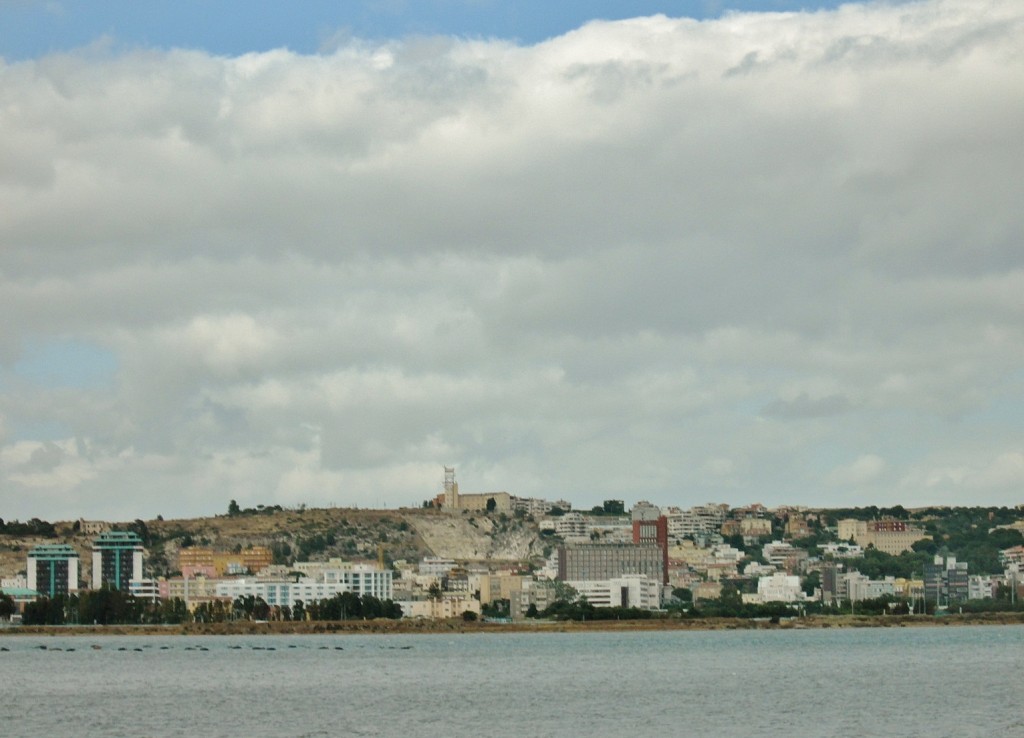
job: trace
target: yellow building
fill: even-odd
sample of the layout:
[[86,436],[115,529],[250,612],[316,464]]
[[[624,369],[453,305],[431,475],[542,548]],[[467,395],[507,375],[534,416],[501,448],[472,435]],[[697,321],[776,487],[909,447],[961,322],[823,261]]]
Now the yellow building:
[[523,582],[531,578],[526,576],[506,574],[483,574],[481,575],[471,575],[471,590],[475,585],[479,590],[480,604],[488,604],[496,600],[511,600],[514,593],[522,592]]
[[204,574],[211,577],[219,577],[236,574],[258,573],[273,562],[273,554],[269,548],[262,546],[254,546],[236,553],[215,551],[209,548],[199,547],[184,548],[179,551],[179,569],[184,575]]
[[838,522],[838,536],[840,540],[851,541],[865,548],[871,546],[880,551],[895,556],[912,549],[913,544],[928,537],[924,531],[904,521],[890,519],[877,521],[863,521],[852,519],[845,519]]

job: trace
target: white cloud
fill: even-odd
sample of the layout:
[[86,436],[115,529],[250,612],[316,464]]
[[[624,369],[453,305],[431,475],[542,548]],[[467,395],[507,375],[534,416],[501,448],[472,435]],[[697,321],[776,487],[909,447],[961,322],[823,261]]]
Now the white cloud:
[[855,487],[876,481],[886,470],[886,462],[880,457],[873,454],[865,454],[848,464],[834,468],[827,478],[828,483],[835,486],[846,486]]
[[[193,51],[111,53],[101,47],[0,67],[0,439],[2,459],[41,449],[36,470],[3,464],[5,515],[148,515],[220,511],[231,497],[255,503],[415,504],[435,492],[440,464],[456,463],[463,486],[567,498],[587,507],[608,496],[689,505],[727,493],[729,502],[822,503],[821,482],[856,488],[865,503],[945,500],[968,483],[993,504],[1015,501],[1015,461],[1005,448],[1021,441],[1019,427],[993,408],[1018,407],[1024,348],[1024,213],[1020,32],[1024,10],[997,0],[848,5],[833,12],[731,15],[708,23],[659,17],[594,23],[536,46],[434,39],[372,44],[351,39],[316,57],[279,50],[227,59]],[[16,376],[12,368],[30,343],[55,338],[95,345],[116,355],[119,367],[108,388],[59,389]]]

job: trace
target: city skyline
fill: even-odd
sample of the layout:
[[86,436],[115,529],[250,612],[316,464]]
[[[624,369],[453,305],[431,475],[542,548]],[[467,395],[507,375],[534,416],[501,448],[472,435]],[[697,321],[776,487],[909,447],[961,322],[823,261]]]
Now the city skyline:
[[855,3],[738,2],[566,4],[555,16],[493,2],[315,4],[285,15],[278,5],[200,4],[130,4],[18,3],[0,5],[0,21],[19,30],[0,41],[0,313],[0,517],[133,518],[215,515],[228,505],[411,507],[440,491],[443,465],[455,465],[465,493],[498,491],[591,504],[623,498],[684,507],[705,503],[832,506],[1020,505],[1024,486],[1024,185],[1022,7],[998,0]]

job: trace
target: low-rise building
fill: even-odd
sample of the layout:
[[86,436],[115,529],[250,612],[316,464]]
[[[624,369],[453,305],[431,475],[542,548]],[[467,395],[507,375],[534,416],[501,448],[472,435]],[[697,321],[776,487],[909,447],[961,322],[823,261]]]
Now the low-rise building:
[[541,612],[551,605],[557,598],[557,588],[553,579],[549,578],[525,579],[520,590],[510,592],[510,612],[513,619],[523,619],[527,614],[532,605],[537,612]]
[[326,563],[314,562],[314,567],[305,567],[309,571],[315,572],[315,577],[304,576],[295,581],[265,577],[250,577],[219,580],[215,586],[216,597],[234,599],[247,596],[261,597],[269,606],[292,607],[298,600],[307,603],[328,599],[347,592],[362,596],[367,595],[382,600],[392,599],[393,592],[392,571],[369,564],[344,562],[338,559]]
[[447,575],[450,571],[456,567],[456,563],[453,559],[437,557],[424,557],[421,561],[418,568],[420,574],[423,575],[439,577]]
[[254,546],[235,552],[218,551],[207,547],[191,547],[180,549],[178,553],[179,571],[186,577],[194,577],[200,575],[213,578],[238,575],[257,574],[272,564],[273,556],[271,549],[264,546]]
[[856,544],[847,542],[831,542],[820,545],[821,552],[823,557],[832,557],[833,559],[860,558],[864,556],[864,551],[862,547]]
[[994,595],[998,583],[990,576],[973,575],[968,577],[968,599],[974,600],[987,599],[991,599]]
[[784,534],[787,538],[794,539],[808,538],[811,534],[811,529],[803,515],[794,513],[788,515],[784,528]]
[[459,595],[450,596],[420,600],[402,601],[398,602],[402,609],[403,617],[410,618],[437,619],[444,619],[460,617],[465,612],[470,612],[479,617],[481,613],[481,603],[471,596]]
[[759,539],[763,537],[772,535],[772,521],[767,518],[746,517],[739,521],[739,532],[743,537],[745,541],[751,541]]
[[554,532],[564,539],[584,539],[588,537],[589,533],[588,519],[578,512],[568,512],[563,515],[552,518],[554,525]]
[[789,543],[777,540],[765,544],[762,549],[762,554],[767,561],[774,566],[790,573],[801,571],[809,556],[806,550],[795,547]]
[[550,501],[540,498],[523,498],[512,496],[511,503],[514,512],[532,516],[536,518],[549,514],[555,507],[564,512],[568,512],[572,510],[572,505],[569,501],[561,500]]
[[750,602],[765,603],[772,602],[784,602],[788,603],[804,601],[807,599],[802,590],[799,576],[777,572],[768,576],[759,577],[757,595],[743,595],[743,602]]
[[134,579],[129,581],[129,593],[133,596],[139,599],[146,599],[157,600],[160,595],[160,586],[158,580],[154,579]]
[[763,564],[759,562],[752,561],[747,563],[743,570],[743,577],[762,577],[771,576],[777,572],[777,568],[770,564]]
[[844,599],[848,599],[852,602],[859,602],[865,600],[877,599],[884,596],[896,596],[897,590],[895,579],[890,576],[880,580],[873,580],[856,571],[841,575],[840,579],[843,581],[846,595]]
[[720,582],[710,581],[702,581],[694,584],[690,589],[693,595],[694,600],[713,600],[721,597],[722,586]]
[[[160,599],[181,599],[189,610],[194,610],[199,604],[217,599],[216,585],[222,580],[201,576],[191,578],[177,577],[157,579],[158,592]],[[226,595],[219,599],[228,599]]]
[[360,595],[370,595],[382,600],[393,599],[393,572],[389,569],[365,562],[350,562],[337,558],[333,558],[326,562],[295,562],[290,569],[301,572],[308,581],[344,585],[344,590]]
[[1001,563],[1005,566],[1014,563],[1020,565],[1024,565],[1024,544],[1006,549],[1000,551],[999,556]]

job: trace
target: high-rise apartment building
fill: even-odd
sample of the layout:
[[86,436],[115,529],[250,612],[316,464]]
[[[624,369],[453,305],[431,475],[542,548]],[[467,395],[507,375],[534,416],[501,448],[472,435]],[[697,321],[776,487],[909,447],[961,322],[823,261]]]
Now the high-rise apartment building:
[[92,589],[100,589],[105,585],[124,592],[129,592],[129,581],[143,579],[143,546],[141,538],[135,532],[115,531],[107,531],[94,540],[92,562]]
[[51,598],[60,595],[65,595],[79,590],[79,554],[68,544],[43,544],[30,549],[27,559],[27,585],[29,589]]

